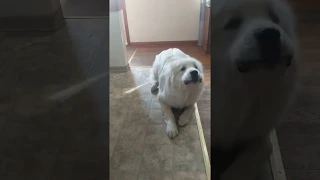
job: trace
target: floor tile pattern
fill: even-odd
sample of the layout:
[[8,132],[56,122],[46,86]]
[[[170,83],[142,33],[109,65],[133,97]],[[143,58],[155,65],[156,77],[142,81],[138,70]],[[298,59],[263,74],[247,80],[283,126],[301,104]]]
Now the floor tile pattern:
[[187,126],[179,128],[179,135],[173,139],[169,139],[166,133],[164,118],[163,114],[157,101],[150,91],[151,86],[148,82],[149,72],[149,68],[132,68],[128,73],[111,73],[110,76],[110,140],[110,161],[111,175],[110,180],[119,180],[128,178],[132,179],[147,180],[151,179],[162,180],[183,180],[187,179],[202,180],[206,179],[204,164],[196,122],[194,117]]

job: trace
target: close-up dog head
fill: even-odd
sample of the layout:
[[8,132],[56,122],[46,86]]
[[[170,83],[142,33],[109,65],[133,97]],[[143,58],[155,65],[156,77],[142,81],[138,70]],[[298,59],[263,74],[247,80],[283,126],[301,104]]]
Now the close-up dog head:
[[179,87],[188,86],[199,86],[203,84],[203,77],[204,79],[203,72],[203,67],[201,63],[195,59],[190,57],[186,58],[181,58],[174,62],[170,64],[172,73],[171,80],[174,85]]
[[228,61],[226,63],[237,69],[238,72],[245,73],[260,69],[269,70],[278,69],[283,70],[296,63],[296,42],[294,28],[294,21],[291,9],[287,6],[283,0],[218,0],[211,3],[213,8],[211,24],[211,40],[212,46],[211,53],[213,57],[219,61]]

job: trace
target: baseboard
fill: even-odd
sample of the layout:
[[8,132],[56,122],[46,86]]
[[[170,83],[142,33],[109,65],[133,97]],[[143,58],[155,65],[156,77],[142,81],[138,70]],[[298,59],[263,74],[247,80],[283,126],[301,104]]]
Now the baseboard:
[[111,67],[109,68],[110,72],[118,72],[116,73],[126,72],[130,70],[129,63],[127,66],[113,67]]
[[271,168],[273,176],[273,180],[287,180],[285,171],[283,163],[280,149],[276,132],[276,130],[273,130],[270,134],[270,140],[272,144],[273,148],[272,155],[271,153],[270,160]]
[[42,16],[24,16],[4,17],[0,17],[0,31],[54,31],[56,30],[63,24],[64,20],[63,14],[61,6],[60,6],[56,13],[54,15]]
[[197,40],[194,40],[190,41],[166,41],[150,42],[132,42],[129,44],[136,46],[159,46],[164,45],[173,46],[180,45],[193,44],[197,44],[198,42]]
[[207,175],[207,180],[211,180],[211,166],[210,159],[208,154],[208,150],[206,144],[203,130],[200,116],[198,108],[197,103],[195,103],[195,110],[194,114],[196,119],[196,122],[198,130],[202,152],[205,167],[206,177]]

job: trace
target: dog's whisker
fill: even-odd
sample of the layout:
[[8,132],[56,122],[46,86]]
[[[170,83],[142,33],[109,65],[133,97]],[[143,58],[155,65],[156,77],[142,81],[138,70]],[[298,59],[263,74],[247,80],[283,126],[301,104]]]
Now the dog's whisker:
[[129,94],[135,91],[144,86],[148,84],[148,82],[147,82],[143,84],[133,88],[129,90],[124,92],[124,94]]

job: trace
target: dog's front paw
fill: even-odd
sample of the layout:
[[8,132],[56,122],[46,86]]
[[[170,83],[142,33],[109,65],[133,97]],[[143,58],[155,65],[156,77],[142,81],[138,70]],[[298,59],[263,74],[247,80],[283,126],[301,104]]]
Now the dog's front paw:
[[179,118],[178,122],[179,126],[184,126],[189,123],[191,117],[189,115],[183,114],[179,117]]
[[167,126],[166,130],[169,137],[169,138],[173,138],[177,136],[178,134],[178,130],[176,125],[169,121],[167,121]]

